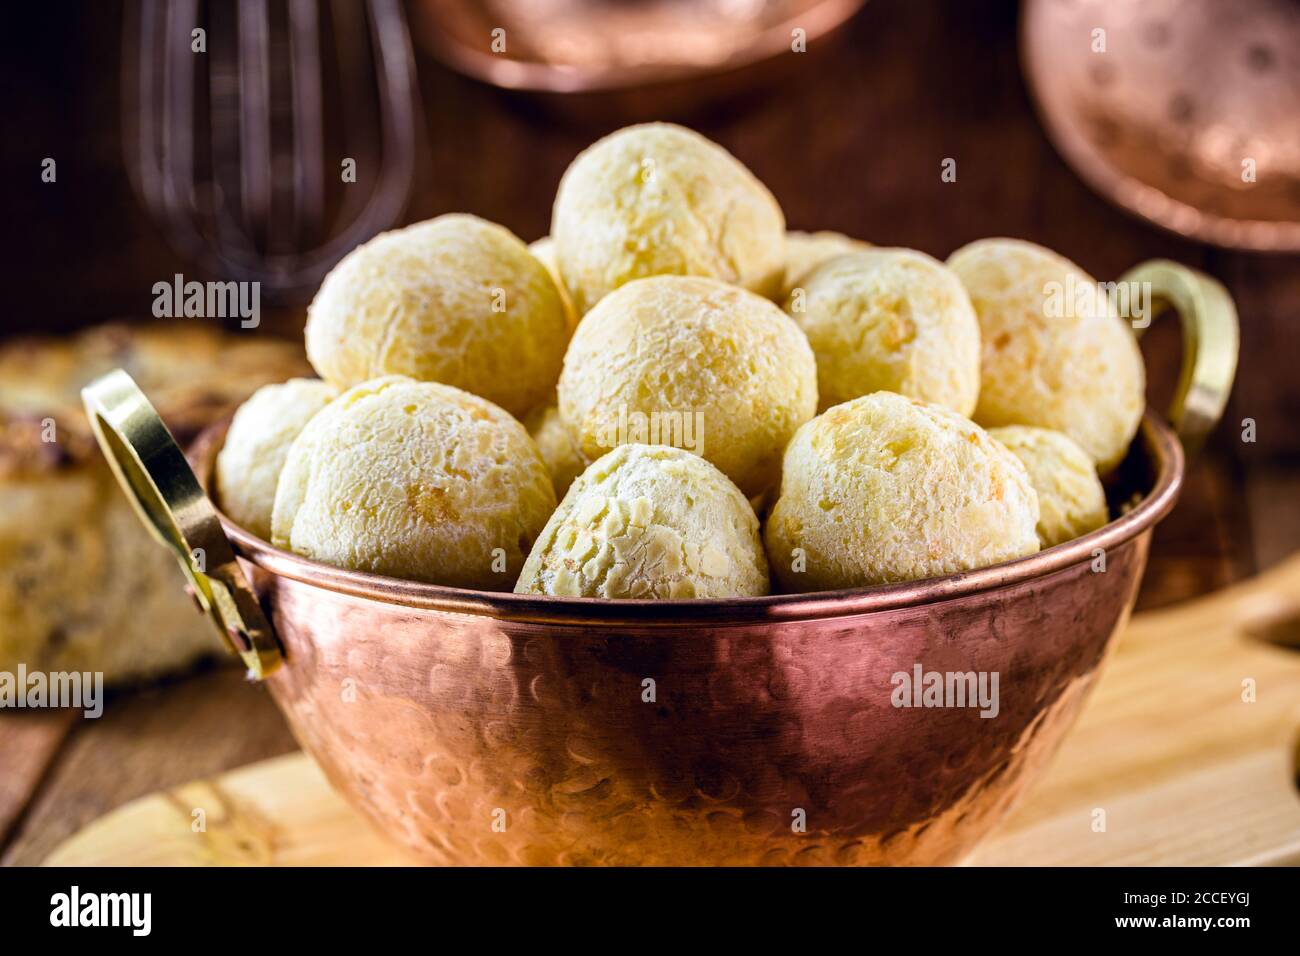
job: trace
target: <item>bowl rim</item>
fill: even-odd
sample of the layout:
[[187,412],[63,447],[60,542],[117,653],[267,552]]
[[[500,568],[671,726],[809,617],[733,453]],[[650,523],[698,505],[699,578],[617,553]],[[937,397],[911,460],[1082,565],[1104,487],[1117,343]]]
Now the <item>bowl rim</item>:
[[[847,617],[940,602],[1035,580],[1095,559],[1095,548],[1108,552],[1147,531],[1171,510],[1181,489],[1186,460],[1178,437],[1157,413],[1148,408],[1137,432],[1157,472],[1150,489],[1136,506],[1095,531],[1028,556],[978,569],[934,578],[871,587],[753,597],[667,601],[553,597],[459,588],[342,569],[284,551],[237,525],[214,505],[224,530],[238,556],[268,574],[341,594],[399,607],[489,617],[505,621],[543,625],[634,626],[638,628],[743,625]],[[210,476],[230,419],[226,418],[205,428],[191,445],[187,454],[203,488],[210,493]]]
[[688,63],[633,65],[623,64],[586,68],[505,54],[495,54],[467,45],[458,31],[448,28],[447,16],[437,9],[438,3],[419,3],[412,17],[412,33],[420,45],[458,73],[503,89],[545,95],[614,94],[690,81],[704,76],[734,72],[778,58],[789,49],[791,28],[805,28],[809,43],[835,32],[866,5],[864,0],[817,0],[801,13],[790,15],[760,31],[744,46],[732,51],[726,58],[709,64]]

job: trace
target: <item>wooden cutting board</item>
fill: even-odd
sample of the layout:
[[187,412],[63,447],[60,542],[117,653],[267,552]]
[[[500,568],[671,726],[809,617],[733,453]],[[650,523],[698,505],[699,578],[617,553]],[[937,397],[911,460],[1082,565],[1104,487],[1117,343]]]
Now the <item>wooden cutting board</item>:
[[[1048,772],[1017,811],[977,851],[969,862],[986,865],[1146,865],[1300,864],[1300,795],[1297,791],[1297,747],[1300,742],[1300,554],[1258,578],[1194,602],[1137,616],[1129,625],[1081,717]],[[59,847],[45,862],[56,865],[390,865],[410,862],[336,797],[310,759],[300,753],[262,762],[130,803],[96,821]],[[196,807],[205,808],[201,830],[193,813]]]

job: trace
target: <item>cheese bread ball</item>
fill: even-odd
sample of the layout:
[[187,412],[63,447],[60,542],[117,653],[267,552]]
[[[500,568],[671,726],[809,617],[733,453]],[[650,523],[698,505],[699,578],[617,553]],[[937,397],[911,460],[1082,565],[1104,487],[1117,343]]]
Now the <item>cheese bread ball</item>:
[[1138,427],[1144,407],[1145,375],[1136,341],[1094,279],[1070,261],[1033,243],[1010,239],[984,239],[954,251],[948,262],[968,291],[981,325],[982,356],[981,387],[974,420],[987,427],[1022,424],[1052,428],[1066,433],[1087,451],[1104,474],[1121,461]]
[[583,454],[574,432],[562,420],[555,405],[551,404],[539,408],[529,415],[523,423],[533,439],[552,478],[557,497],[562,498],[575,478],[585,470],[589,462]]
[[779,582],[788,591],[818,591],[928,578],[974,569],[1031,554],[1040,548],[1035,528],[1039,515],[1037,499],[1021,461],[976,425],[949,409],[887,392],[877,392],[832,408],[800,429],[786,450],[780,495],[768,518],[766,533],[767,554]]
[[784,269],[784,217],[773,195],[736,159],[719,146],[683,127],[657,123],[625,128],[593,144],[576,158],[562,178],[554,205],[552,227],[561,274],[580,315],[591,309],[602,297],[633,279],[664,274],[713,277],[773,297],[779,292]]
[[561,294],[544,266],[509,230],[470,215],[445,215],[381,235],[352,251],[327,275],[309,309],[306,331],[307,356],[321,377],[345,388],[382,375],[395,374],[452,385],[485,397],[518,416],[542,402],[556,383],[570,326]]
[[1058,431],[1028,426],[1006,426],[990,429],[988,434],[1011,450],[1025,466],[1039,501],[1038,537],[1042,548],[1048,548],[1083,535],[1107,524],[1108,512],[1104,491],[1091,458],[1070,438]]
[[222,508],[229,517],[247,530],[265,539],[270,539],[272,514],[279,476],[291,445],[308,422],[340,392],[336,387],[316,379],[293,379],[285,383],[268,385],[257,390],[235,413],[215,465],[216,489]]
[[824,409],[874,391],[892,391],[910,397],[941,404],[967,417],[975,410],[980,384],[980,328],[969,298],[956,275],[935,259],[914,250],[879,248],[836,257],[814,270],[786,303],[786,310],[805,332],[816,356],[820,405]]
[[566,316],[570,329],[577,324],[578,316],[571,297],[561,277],[556,256],[554,240],[548,235],[529,244],[528,249],[530,253],[542,263],[554,281],[564,303],[566,311]]
[[872,248],[872,244],[832,231],[822,231],[811,233],[796,231],[787,231],[785,241],[785,274],[782,292],[778,298],[783,302],[789,297],[794,288],[798,287],[812,272],[830,260],[839,256]]
[[340,567],[438,584],[508,591],[556,503],[552,482],[538,451],[521,424],[492,403],[456,388],[393,375],[361,384],[343,393],[309,422],[291,448],[280,479],[273,514],[273,543],[303,556]]
[[699,457],[669,446],[623,445],[596,461],[576,480],[538,538],[515,587],[515,592],[610,599],[656,599],[721,598],[768,594],[769,578],[757,518],[742,493],[716,468]]
[[663,276],[631,282],[603,299],[580,323],[566,355],[558,391],[560,415],[576,433],[584,453],[593,460],[621,443],[666,444],[698,453],[718,467],[749,496],[757,495],[776,480],[783,448],[798,427],[814,415],[817,401],[816,369],[812,351],[796,324],[769,300],[718,281],[692,277]]

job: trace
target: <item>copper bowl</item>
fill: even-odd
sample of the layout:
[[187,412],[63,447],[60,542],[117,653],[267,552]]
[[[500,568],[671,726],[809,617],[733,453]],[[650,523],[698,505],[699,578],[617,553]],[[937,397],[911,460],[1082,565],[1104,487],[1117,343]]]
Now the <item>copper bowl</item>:
[[675,0],[639,0],[633,3],[604,0],[493,0],[486,4],[472,0],[420,0],[414,6],[415,30],[420,41],[454,69],[481,81],[507,89],[562,94],[616,91],[698,79],[714,73],[734,71],[790,52],[794,31],[802,31],[805,42],[814,43],[841,26],[864,5],[865,0],[720,0],[698,3]]
[[1149,0],[1140,4],[1125,0],[1024,0],[1020,45],[1026,78],[1048,134],[1067,161],[1088,184],[1124,208],[1170,231],[1223,246],[1263,251],[1300,252],[1300,6],[1295,0]]
[[456,71],[489,84],[529,95],[533,101],[570,120],[585,124],[603,118],[656,118],[693,113],[719,101],[770,87],[794,69],[793,39],[799,31],[807,48],[820,49],[866,0],[639,0],[633,3],[604,0],[420,0],[412,6],[413,31],[419,43]]
[[[1137,503],[1099,531],[1023,559],[945,578],[867,589],[722,601],[609,602],[470,591],[339,570],[276,549],[222,517],[219,523],[238,557],[222,558],[214,532],[200,586],[246,577],[269,619],[249,633],[233,634],[246,659],[259,668],[297,738],[340,793],[383,831],[432,864],[940,864],[961,859],[1035,778],[1072,724],[1136,598],[1154,524],[1174,506],[1185,459],[1175,430],[1149,412],[1111,490],[1113,503]],[[156,529],[161,516],[139,476],[146,472],[194,547],[194,511],[208,505],[196,485],[185,502],[174,489],[189,481],[150,439],[141,439],[117,406],[93,385],[87,401],[107,449]],[[998,712],[988,719],[972,707],[895,707],[893,674],[926,671],[999,675]],[[1203,329],[1187,350],[1195,370],[1179,418],[1190,433],[1205,428],[1223,407],[1205,401],[1228,344]],[[189,452],[193,469],[206,483],[225,432],[222,424],[204,432]],[[1214,311],[1183,296],[1184,315]],[[130,473],[123,446],[144,469]],[[232,613],[216,589],[216,611]]]

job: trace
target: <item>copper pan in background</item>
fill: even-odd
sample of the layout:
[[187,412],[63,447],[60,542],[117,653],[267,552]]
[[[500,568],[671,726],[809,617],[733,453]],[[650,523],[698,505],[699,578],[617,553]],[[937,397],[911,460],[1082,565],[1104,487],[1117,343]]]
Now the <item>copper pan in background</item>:
[[1117,204],[1173,232],[1221,246],[1264,251],[1300,251],[1300,2],[1287,0],[1025,0],[1021,26],[1021,53],[1027,81],[1050,138],[1083,180]]
[[[274,548],[217,514],[204,490],[223,438],[223,425],[207,430],[184,459],[125,372],[110,373],[83,393],[102,447],[148,528],[176,552],[197,596],[255,679],[264,679],[298,739],[340,793],[384,833],[428,862],[442,864],[936,864],[960,861],[1039,775],[1071,726],[1135,602],[1154,526],[1174,505],[1184,474],[1183,442],[1194,447],[1219,418],[1230,390],[1236,355],[1236,312],[1221,285],[1173,262],[1138,266],[1121,280],[1145,283],[1184,319],[1186,367],[1171,427],[1150,411],[1110,490],[1114,520],[1093,533],[1025,558],[948,577],[875,588],[739,599],[659,602],[552,598],[449,588],[332,568]],[[894,675],[922,672],[999,674],[996,714],[971,707],[896,707]]]
[[864,4],[866,0],[486,0],[416,0],[411,11],[416,41],[455,70],[486,83],[525,94],[554,113],[582,123],[689,115],[717,102],[778,82],[796,62],[791,50],[797,29],[808,46],[827,40]]

